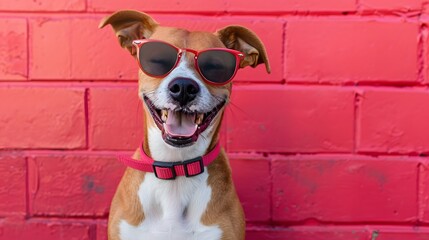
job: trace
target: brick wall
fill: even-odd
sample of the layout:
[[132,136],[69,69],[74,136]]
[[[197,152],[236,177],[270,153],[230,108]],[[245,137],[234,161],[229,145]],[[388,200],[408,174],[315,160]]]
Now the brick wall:
[[106,240],[106,222],[110,201],[124,168],[113,159],[117,152],[129,152],[138,145],[142,136],[141,106],[137,98],[136,63],[118,45],[111,29],[97,30],[100,18],[121,8],[133,8],[148,12],[162,24],[210,31],[234,23],[249,27],[259,35],[267,47],[273,70],[271,75],[266,74],[263,67],[241,70],[235,80],[232,104],[227,110],[222,141],[229,154],[238,193],[246,211],[248,239],[305,240],[325,239],[392,240],[429,239],[429,77],[428,4],[422,0],[226,0],[212,1],[184,0],[180,1],[96,0],[3,0],[0,4],[0,239],[53,239]]

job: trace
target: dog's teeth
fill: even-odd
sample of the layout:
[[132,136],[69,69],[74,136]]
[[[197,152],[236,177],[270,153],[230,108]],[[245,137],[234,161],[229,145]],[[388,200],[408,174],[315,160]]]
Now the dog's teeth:
[[203,122],[204,115],[205,114],[201,113],[197,115],[196,118],[195,122],[198,126],[199,125]]
[[168,115],[168,111],[166,110],[161,110],[161,118],[165,123],[167,121]]

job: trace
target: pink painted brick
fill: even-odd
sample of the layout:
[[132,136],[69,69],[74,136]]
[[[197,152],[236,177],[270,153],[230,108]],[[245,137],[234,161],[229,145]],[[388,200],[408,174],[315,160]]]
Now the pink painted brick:
[[414,90],[392,90],[376,88],[364,90],[362,94],[358,122],[358,130],[357,149],[361,152],[402,153],[414,153],[429,152],[429,129],[427,126],[427,119],[429,119],[429,95],[426,91]]
[[389,0],[361,0],[360,5],[363,10],[393,10],[397,11],[397,10],[406,12],[407,11],[418,10],[422,10],[423,0],[393,0],[395,1]]
[[[0,39],[2,39],[0,42],[0,80],[25,80],[27,77],[27,46],[27,24],[26,20],[22,19],[12,19],[0,18]],[[2,5],[3,4],[9,1],[2,1],[0,4],[0,10]]]
[[2,179],[0,186],[0,216],[11,215],[24,215],[26,212],[26,168],[25,159],[23,156],[4,153],[0,155],[0,175]]
[[394,22],[337,21],[291,21],[287,23],[286,36],[286,81],[291,82],[309,82],[313,83],[324,82],[338,83],[351,82],[418,83],[418,43],[419,27],[417,23]]
[[426,158],[424,162],[423,160],[419,166],[419,174],[420,172],[419,179],[419,203],[417,203],[419,207],[419,220],[426,223],[429,222],[429,162]]
[[103,221],[104,222],[99,222],[97,225],[97,235],[96,240],[108,240],[107,227],[107,222]]
[[65,0],[47,1],[39,0],[41,1],[29,0],[16,0],[12,2],[8,1],[0,1],[0,10],[15,11],[36,11],[40,12],[49,11],[81,11],[85,10],[85,0]]
[[298,227],[280,228],[264,229],[252,228],[248,228],[246,236],[246,240],[314,240],[345,240],[343,239],[352,240],[369,240],[369,232],[363,227],[343,227],[337,226],[333,227],[323,226],[296,226]]
[[226,152],[228,151],[227,136],[227,120],[224,113],[224,115],[221,123],[221,127],[219,133],[219,141],[220,145]]
[[90,93],[89,109],[90,117],[90,129],[89,129],[91,148],[96,149],[112,149],[133,150],[137,148],[141,142],[144,136],[143,119],[143,104],[138,95],[137,82],[135,87],[117,88],[91,88]]
[[99,18],[54,18],[44,19],[38,18],[30,21],[30,26],[32,37],[31,47],[30,74],[31,79],[53,80],[62,79],[66,80],[81,79],[87,80],[124,79],[137,79],[137,72],[138,68],[135,61],[128,52],[123,50],[119,45],[113,33],[110,29],[106,29],[98,30]]
[[294,222],[312,219],[327,222],[408,222],[417,220],[417,169],[420,159],[403,157],[385,157],[379,158],[344,156],[297,156],[293,157],[274,158],[272,167],[273,181],[273,221]]
[[118,162],[114,156],[91,156],[66,154],[66,156],[53,155],[45,156],[37,156],[29,158],[29,178],[30,210],[32,215],[40,216],[106,216],[110,207],[111,200],[124,170],[123,165]]
[[226,2],[225,0],[213,1],[208,1],[203,4],[197,0],[190,0],[174,1],[166,0],[150,1],[128,0],[121,1],[109,0],[104,1],[102,0],[93,0],[89,2],[89,8],[93,11],[116,11],[122,9],[137,9],[142,11],[151,12],[199,12],[219,12],[224,11]]
[[[427,26],[429,26],[429,17],[422,17],[423,24],[424,28],[422,31],[421,39],[422,41],[422,49],[423,47],[422,54],[422,59],[424,63],[422,67],[422,73],[424,80],[424,84],[428,85],[429,81],[429,35],[427,31]],[[429,13],[429,4],[425,4],[424,15],[422,16],[427,16]]]
[[248,221],[256,221],[265,222],[270,220],[271,215],[270,211],[271,189],[270,168],[268,159],[258,156],[252,156],[240,154],[230,154],[229,157],[231,166],[233,173],[233,178],[239,197],[244,209],[247,222]]
[[227,128],[228,151],[287,152],[351,152],[353,147],[354,91],[337,88],[313,87],[298,87],[259,85],[246,87],[237,87],[233,89],[231,104],[226,110],[227,116]]
[[63,149],[82,148],[86,146],[85,133],[84,89],[69,88],[68,89],[58,88],[27,87],[4,87],[0,89],[0,121],[5,127],[0,128],[0,148],[59,148]]
[[0,221],[0,240],[22,239],[23,240],[48,240],[52,239],[61,240],[92,240],[90,230],[91,232],[91,227],[89,224],[68,222],[63,222],[56,220],[29,220],[25,221]]
[[252,1],[246,0],[229,0],[227,5],[229,11],[240,12],[256,12],[258,13],[263,12],[276,13],[274,12],[305,11],[303,12],[312,11],[334,12],[343,11],[352,11],[356,10],[356,4],[354,0],[326,0],[322,1],[316,0],[290,0],[286,1],[280,0],[273,0],[269,1],[257,0]]

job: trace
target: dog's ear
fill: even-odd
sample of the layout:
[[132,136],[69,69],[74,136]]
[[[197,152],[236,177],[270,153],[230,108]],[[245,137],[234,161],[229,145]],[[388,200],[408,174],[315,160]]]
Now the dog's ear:
[[259,64],[264,63],[267,71],[269,74],[271,71],[269,61],[267,55],[266,50],[262,42],[255,33],[248,29],[244,27],[240,26],[229,26],[224,28],[217,31],[216,34],[224,44],[227,48],[234,49],[240,51],[245,54],[245,58],[241,61],[240,65],[241,69],[247,66],[255,67]]
[[142,12],[131,10],[124,10],[113,13],[112,15],[104,17],[99,24],[99,28],[102,28],[107,25],[110,24],[113,28],[121,46],[126,49],[134,56],[136,55],[136,51],[132,44],[132,40],[149,38],[155,30],[158,25],[159,24],[155,21],[148,15]]

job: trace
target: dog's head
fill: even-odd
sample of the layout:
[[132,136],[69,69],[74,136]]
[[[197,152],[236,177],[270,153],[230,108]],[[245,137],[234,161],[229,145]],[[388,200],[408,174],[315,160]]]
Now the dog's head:
[[202,32],[193,32],[182,29],[161,26],[145,13],[129,10],[124,10],[115,13],[103,19],[100,24],[100,28],[110,24],[113,28],[121,46],[129,51],[137,61],[140,66],[139,77],[139,95],[145,103],[146,121],[147,128],[154,127],[161,132],[163,140],[169,145],[175,147],[185,147],[194,144],[200,135],[208,131],[212,132],[209,136],[218,131],[225,105],[228,103],[231,91],[231,81],[238,69],[248,66],[254,67],[264,62],[267,72],[271,71],[264,46],[258,37],[249,29],[239,26],[228,26],[214,33]]

